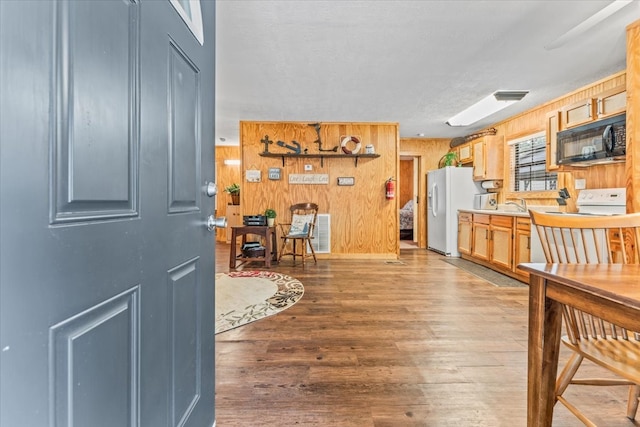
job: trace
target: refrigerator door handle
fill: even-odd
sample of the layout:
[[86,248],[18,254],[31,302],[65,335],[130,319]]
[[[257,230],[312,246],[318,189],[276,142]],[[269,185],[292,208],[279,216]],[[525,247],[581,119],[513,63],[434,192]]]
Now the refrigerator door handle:
[[432,210],[432,214],[435,218],[437,215],[437,202],[438,198],[437,191],[437,185],[435,182],[432,186],[431,197],[432,197],[431,206]]

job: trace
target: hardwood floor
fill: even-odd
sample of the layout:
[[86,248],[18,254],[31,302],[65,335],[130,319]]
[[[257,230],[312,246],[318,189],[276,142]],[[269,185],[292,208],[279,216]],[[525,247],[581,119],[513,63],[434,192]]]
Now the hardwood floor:
[[[246,426],[504,426],[526,426],[527,324],[527,288],[500,288],[442,261],[444,257],[427,250],[402,250],[400,260],[319,260],[317,264],[293,265],[290,257],[269,269],[296,277],[305,285],[305,294],[299,303],[282,313],[216,336],[216,409],[217,427]],[[581,399],[589,414],[598,425],[614,427],[640,425],[625,418],[627,389],[623,387],[574,388],[572,392]],[[553,426],[564,427],[583,425],[561,405],[556,405]],[[216,261],[218,272],[228,272],[229,245],[217,244]],[[261,262],[240,267],[246,270],[263,270]],[[592,366],[586,372],[601,372]]]

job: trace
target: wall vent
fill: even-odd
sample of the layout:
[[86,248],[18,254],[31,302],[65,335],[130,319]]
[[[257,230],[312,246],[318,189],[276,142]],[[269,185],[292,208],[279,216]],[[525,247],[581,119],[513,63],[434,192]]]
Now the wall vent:
[[[318,214],[317,216],[316,225],[314,230],[313,237],[310,241],[310,243],[313,247],[316,253],[330,253],[331,249],[330,242],[330,214]],[[307,248],[309,253],[311,251]]]

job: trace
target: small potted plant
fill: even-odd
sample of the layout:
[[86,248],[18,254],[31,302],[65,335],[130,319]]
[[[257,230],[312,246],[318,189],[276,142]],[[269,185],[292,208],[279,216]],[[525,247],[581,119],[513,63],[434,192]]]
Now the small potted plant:
[[276,213],[277,212],[273,209],[269,208],[270,209],[266,209],[264,215],[265,215],[267,219],[267,223],[268,227],[273,227],[275,223]]
[[231,195],[232,201],[232,205],[239,205],[240,203],[240,185],[236,183],[234,183],[224,188],[224,192],[225,192]]

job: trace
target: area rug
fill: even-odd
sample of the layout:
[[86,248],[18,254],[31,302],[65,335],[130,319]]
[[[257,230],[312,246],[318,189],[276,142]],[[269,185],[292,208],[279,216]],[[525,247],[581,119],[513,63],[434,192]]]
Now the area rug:
[[304,295],[304,286],[299,280],[283,274],[266,271],[236,271],[238,272],[220,273],[216,274],[215,283],[215,333],[218,334],[278,313],[294,305]]
[[453,265],[470,273],[487,281],[493,285],[499,287],[527,287],[528,285],[512,278],[485,267],[461,258],[449,258],[442,260],[447,263]]

